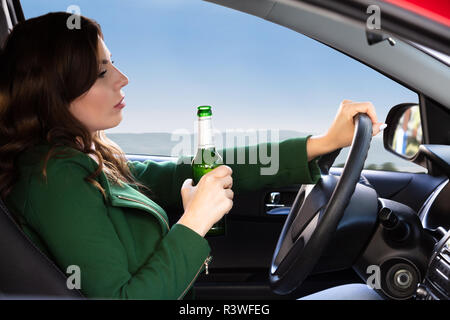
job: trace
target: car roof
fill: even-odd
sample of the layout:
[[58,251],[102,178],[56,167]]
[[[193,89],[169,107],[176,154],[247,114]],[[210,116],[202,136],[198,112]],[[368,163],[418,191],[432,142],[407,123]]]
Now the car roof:
[[434,0],[383,0],[383,2],[387,2],[423,17],[431,20],[437,23],[450,27],[450,1]]

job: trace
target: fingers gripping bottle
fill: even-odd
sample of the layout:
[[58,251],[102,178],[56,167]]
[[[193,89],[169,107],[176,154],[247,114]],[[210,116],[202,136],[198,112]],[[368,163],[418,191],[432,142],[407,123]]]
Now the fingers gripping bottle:
[[[195,186],[198,183],[201,177],[218,166],[223,164],[222,158],[216,150],[213,139],[212,124],[212,115],[211,106],[199,106],[197,111],[198,121],[198,145],[197,152],[192,162],[193,178]],[[225,215],[223,218],[213,225],[206,235],[211,236],[225,235],[226,224]]]

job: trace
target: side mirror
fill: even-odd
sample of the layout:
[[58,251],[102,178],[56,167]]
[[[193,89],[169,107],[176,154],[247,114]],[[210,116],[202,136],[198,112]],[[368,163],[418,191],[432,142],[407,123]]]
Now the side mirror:
[[410,160],[414,158],[417,154],[420,146],[423,142],[422,127],[421,125],[420,110],[418,105],[414,103],[405,103],[394,106],[389,112],[385,122],[388,126],[383,133],[384,147],[389,151],[405,159]]

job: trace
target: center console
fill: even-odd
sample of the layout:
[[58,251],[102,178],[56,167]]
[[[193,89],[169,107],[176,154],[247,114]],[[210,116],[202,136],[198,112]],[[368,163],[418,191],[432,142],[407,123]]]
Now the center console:
[[437,244],[432,254],[428,269],[423,282],[418,287],[416,291],[416,300],[450,300],[450,229],[441,240]]

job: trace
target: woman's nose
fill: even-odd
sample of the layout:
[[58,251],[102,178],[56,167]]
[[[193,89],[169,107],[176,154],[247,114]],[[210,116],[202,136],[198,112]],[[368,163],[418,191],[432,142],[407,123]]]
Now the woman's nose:
[[118,78],[116,82],[116,84],[119,88],[119,89],[127,85],[129,81],[128,77],[118,69],[116,67],[116,69],[118,73]]
[[120,80],[121,85],[120,86],[121,88],[125,86],[129,83],[129,80],[127,76],[121,72],[120,71],[121,77],[121,82]]

